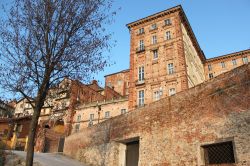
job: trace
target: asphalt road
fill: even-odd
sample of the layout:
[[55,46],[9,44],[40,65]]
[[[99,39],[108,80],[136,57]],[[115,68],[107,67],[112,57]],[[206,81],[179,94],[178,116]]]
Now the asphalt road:
[[[44,166],[87,166],[82,163],[76,160],[74,160],[70,158],[59,154],[53,153],[35,153],[34,156],[34,160],[38,162],[40,164]],[[17,155],[25,158],[26,156],[26,152],[20,151],[11,151],[16,154],[18,154]]]

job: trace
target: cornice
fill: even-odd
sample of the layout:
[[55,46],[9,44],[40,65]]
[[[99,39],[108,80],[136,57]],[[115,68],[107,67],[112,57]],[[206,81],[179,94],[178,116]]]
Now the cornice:
[[206,63],[210,63],[211,62],[220,60],[229,58],[233,57],[240,56],[247,54],[250,54],[250,49],[245,50],[241,51],[240,51],[232,53],[231,53],[224,55],[211,58],[207,59],[206,62]]
[[126,25],[129,29],[132,27],[148,22],[164,16],[167,15],[172,14],[170,13],[174,13],[178,11],[182,10],[182,9],[181,5],[179,5],[171,8],[157,13],[146,17],[130,23]]

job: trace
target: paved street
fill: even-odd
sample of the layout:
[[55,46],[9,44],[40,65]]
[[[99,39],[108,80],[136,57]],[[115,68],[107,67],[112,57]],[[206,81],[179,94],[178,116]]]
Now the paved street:
[[[34,160],[38,162],[44,166],[85,166],[84,164],[70,158],[59,154],[53,153],[35,153],[35,155]],[[20,151],[11,151],[20,156],[25,158],[26,154],[26,152]]]

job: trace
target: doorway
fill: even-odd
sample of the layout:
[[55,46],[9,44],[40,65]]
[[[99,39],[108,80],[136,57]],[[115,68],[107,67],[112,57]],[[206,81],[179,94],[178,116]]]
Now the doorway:
[[126,143],[126,166],[138,166],[139,156],[139,141],[140,140]]

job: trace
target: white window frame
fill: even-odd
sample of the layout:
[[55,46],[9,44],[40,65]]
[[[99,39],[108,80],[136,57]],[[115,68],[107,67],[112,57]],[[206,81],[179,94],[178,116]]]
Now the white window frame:
[[171,33],[172,32],[168,31],[166,33],[166,40],[170,40],[171,38]]
[[138,69],[138,82],[140,82],[144,81],[145,77],[144,79],[144,66],[139,66]]
[[154,35],[152,37],[152,44],[157,44],[157,37],[158,36]]
[[89,120],[92,121],[94,120],[94,114],[90,114]]
[[144,90],[139,90],[138,93],[138,105],[139,107],[144,106],[144,102],[145,92]]
[[78,115],[77,118],[77,122],[80,122],[81,120],[81,115]]
[[243,57],[242,58],[243,64],[248,64],[249,63],[248,58],[247,56]]
[[143,34],[144,32],[144,28],[140,28],[138,31],[139,34]]
[[128,111],[126,109],[121,109],[121,114],[124,114]]
[[237,60],[236,59],[232,59],[232,63],[234,67],[235,66],[237,65]]
[[169,63],[167,67],[168,69],[168,73],[169,75],[174,74],[174,64],[173,63]]
[[174,88],[170,88],[169,91],[169,96],[171,96],[175,94],[176,94],[176,89]]
[[80,123],[77,123],[75,126],[75,133],[79,132],[80,128]]
[[153,53],[153,59],[158,59],[158,49],[152,51]]
[[208,71],[212,71],[212,65],[210,64],[208,64]]
[[110,118],[110,111],[106,111],[105,114],[105,118]]
[[221,63],[221,67],[224,68],[226,68],[225,62],[223,60]]
[[144,50],[144,40],[140,40],[139,43],[139,49],[140,51]]
[[165,26],[167,26],[171,25],[171,19],[166,19],[164,20]]
[[155,23],[151,25],[151,30],[153,30],[157,29],[157,24]]
[[161,96],[161,92],[158,90],[153,92],[155,93],[153,94],[154,96],[153,97],[154,101],[156,101],[160,100]]

